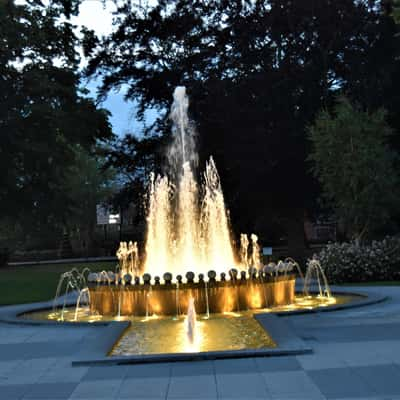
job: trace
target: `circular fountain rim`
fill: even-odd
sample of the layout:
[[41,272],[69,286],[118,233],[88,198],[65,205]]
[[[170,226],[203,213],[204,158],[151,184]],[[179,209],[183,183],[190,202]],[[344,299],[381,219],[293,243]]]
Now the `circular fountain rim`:
[[[53,305],[53,301],[46,301],[48,302],[30,303],[0,307],[0,322],[6,323],[26,325],[70,326],[104,326],[116,324],[130,324],[129,320],[120,321],[116,320],[94,321],[90,322],[84,321],[65,321],[43,320],[23,318],[21,317],[34,312],[51,310]],[[332,312],[367,306],[380,303],[385,301],[390,297],[365,289],[354,291],[352,286],[347,291],[346,288],[331,286],[333,298],[335,295],[346,296],[353,296],[357,298],[347,303],[341,304],[334,304],[323,307],[318,307],[311,309],[298,309],[263,313],[258,311],[257,315],[266,314],[272,314],[278,316],[287,316],[325,312]],[[69,307],[75,305],[76,301],[67,301],[65,305]],[[310,291],[310,294],[317,294],[317,291]],[[298,295],[300,292],[296,292]]]

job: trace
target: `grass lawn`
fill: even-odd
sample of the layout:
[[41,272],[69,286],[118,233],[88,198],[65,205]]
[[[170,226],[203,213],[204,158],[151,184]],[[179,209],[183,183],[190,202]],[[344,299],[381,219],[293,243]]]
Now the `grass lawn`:
[[93,271],[110,270],[114,270],[116,262],[110,262],[85,263],[79,264],[58,264],[12,267],[0,268],[0,305],[18,304],[50,300],[54,297],[59,279],[61,274],[74,268],[82,269],[88,267]]

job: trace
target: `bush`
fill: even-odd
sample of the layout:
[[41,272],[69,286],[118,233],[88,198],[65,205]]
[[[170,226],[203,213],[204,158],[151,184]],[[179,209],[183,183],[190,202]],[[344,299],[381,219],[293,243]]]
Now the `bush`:
[[388,237],[380,241],[373,241],[368,244],[362,244],[358,245],[354,242],[346,243],[337,243],[329,244],[319,253],[318,257],[330,283],[394,280],[400,279],[400,238],[394,237]]

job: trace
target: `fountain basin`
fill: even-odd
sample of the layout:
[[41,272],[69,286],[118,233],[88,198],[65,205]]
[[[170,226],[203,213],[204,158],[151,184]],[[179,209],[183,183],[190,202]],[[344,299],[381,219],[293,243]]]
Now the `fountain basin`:
[[191,341],[185,328],[185,318],[160,317],[156,318],[142,319],[135,317],[130,319],[131,325],[113,347],[109,354],[111,356],[139,355],[169,353],[168,354],[219,351],[227,351],[249,349],[276,348],[276,344],[268,333],[257,321],[249,311],[237,313],[211,314],[208,318],[204,315],[199,315],[196,322],[196,328]]
[[[339,310],[370,305],[383,301],[387,298],[373,291],[357,289],[357,293],[341,288],[332,289],[333,298],[320,297],[315,291],[308,296],[297,292],[293,304],[245,312],[225,313],[221,315],[211,315],[197,314],[197,321],[200,326],[200,341],[191,342],[180,340],[173,342],[174,337],[164,340],[165,336],[158,328],[167,326],[179,333],[181,338],[184,334],[184,315],[170,317],[152,315],[148,317],[125,316],[123,317],[92,314],[87,306],[81,307],[76,314],[75,301],[69,301],[66,309],[51,310],[52,302],[4,307],[0,311],[0,321],[31,325],[70,326],[93,326],[100,334],[95,336],[93,342],[85,341],[85,350],[89,354],[73,362],[73,365],[114,365],[128,363],[168,362],[173,361],[235,358],[240,357],[256,357],[306,354],[311,351],[309,344],[302,341],[293,330],[287,318],[280,318],[281,315],[289,317],[298,313],[314,313]],[[218,332],[220,328],[214,329],[207,321],[213,324],[215,319],[225,319],[222,324],[239,323],[239,331],[224,333],[231,338],[228,344],[220,342],[220,335],[213,339],[207,332],[212,330]],[[250,325],[250,333],[256,331],[256,335],[251,338],[244,338],[240,328],[242,324],[246,325],[248,321],[243,322],[243,317],[252,317],[260,324],[269,339],[266,343],[263,337],[264,333],[260,334]],[[138,333],[134,338],[139,343],[133,343],[127,335]],[[131,325],[135,327],[130,333],[129,329]],[[171,343],[167,343],[169,339],[173,339]],[[248,322],[254,325],[254,321]]]
[[288,305],[293,303],[295,298],[295,275],[290,275],[272,277],[240,279],[236,280],[181,283],[120,285],[108,284],[89,284],[90,300],[90,312],[103,315],[137,316],[156,315],[171,316],[184,314],[188,308],[190,298],[194,299],[196,312],[201,314],[233,312]]

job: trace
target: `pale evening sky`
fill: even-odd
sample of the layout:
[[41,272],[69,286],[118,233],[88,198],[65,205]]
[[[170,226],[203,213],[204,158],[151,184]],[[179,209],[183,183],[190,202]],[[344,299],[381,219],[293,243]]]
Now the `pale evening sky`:
[[[114,2],[109,0],[105,1],[97,0],[84,0],[80,6],[80,12],[78,16],[73,18],[72,22],[77,25],[84,26],[95,31],[97,35],[101,36],[109,34],[112,30],[112,13],[116,8]],[[114,132],[120,136],[122,136],[127,132],[139,133],[142,126],[135,118],[135,110],[134,103],[124,101],[122,92],[110,92],[103,104],[104,108],[108,109],[112,114],[110,120],[112,124]],[[92,81],[87,84],[87,87],[94,96],[98,82]]]

